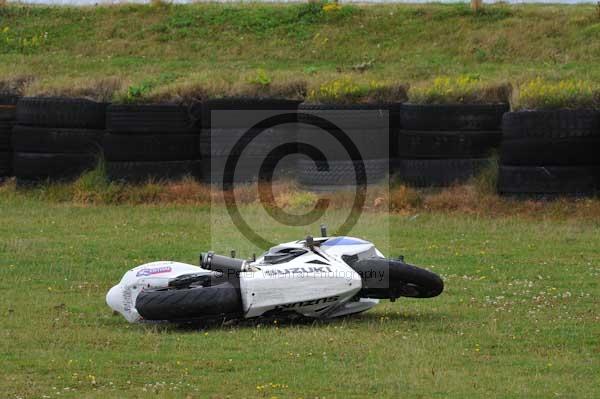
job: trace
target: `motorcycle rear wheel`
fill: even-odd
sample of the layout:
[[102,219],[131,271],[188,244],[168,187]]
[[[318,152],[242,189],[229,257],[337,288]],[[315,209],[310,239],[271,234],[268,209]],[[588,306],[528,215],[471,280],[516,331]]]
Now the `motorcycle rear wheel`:
[[212,319],[223,316],[225,317],[238,315],[242,314],[242,303],[239,289],[229,282],[207,287],[197,287],[178,289],[147,290],[139,293],[135,306],[139,314],[146,320],[166,320],[170,321],[200,319]]

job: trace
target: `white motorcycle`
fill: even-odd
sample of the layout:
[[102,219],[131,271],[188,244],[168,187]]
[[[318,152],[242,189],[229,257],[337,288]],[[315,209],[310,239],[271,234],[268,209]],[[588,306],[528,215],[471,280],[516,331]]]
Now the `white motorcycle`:
[[322,230],[324,237],[312,238],[281,244],[272,248],[257,259],[246,260],[223,256],[209,252],[201,255],[200,266],[168,261],[151,262],[129,270],[117,285],[111,288],[106,297],[107,304],[130,322],[151,321],[185,321],[301,315],[305,317],[325,319],[363,312],[377,305],[380,299],[394,300],[399,297],[428,298],[440,295],[444,286],[441,277],[431,272],[405,263],[401,260],[386,259],[371,242],[351,237],[325,237],[326,232]]

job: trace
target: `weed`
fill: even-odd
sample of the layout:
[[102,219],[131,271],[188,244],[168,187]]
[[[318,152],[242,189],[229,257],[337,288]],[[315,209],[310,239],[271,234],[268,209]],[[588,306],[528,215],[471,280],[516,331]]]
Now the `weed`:
[[567,108],[600,108],[600,85],[589,82],[580,80],[563,80],[556,82],[547,81],[541,78],[537,78],[521,85],[514,101],[514,109],[544,109]]
[[318,103],[339,103],[343,104],[358,103],[373,103],[400,102],[406,99],[406,86],[398,83],[390,83],[371,80],[366,82],[356,79],[347,76],[320,84],[320,85],[309,90],[307,101]]
[[258,69],[255,76],[249,78],[248,81],[249,83],[263,86],[267,86],[271,84],[272,83],[272,79],[267,73],[264,69]]
[[167,84],[176,80],[179,75],[172,73],[164,73],[155,78],[142,80],[139,84],[135,85],[129,86],[124,96],[121,100],[124,102],[139,102],[143,100],[147,100],[150,96],[150,92],[158,86]]
[[46,45],[49,36],[47,31],[39,32],[29,35],[21,35],[20,33],[13,31],[9,26],[0,27],[0,52],[8,53],[11,52],[22,54],[30,54],[34,53],[39,49]]
[[409,102],[417,104],[433,104],[456,103],[472,104],[483,103],[507,103],[510,97],[511,87],[509,84],[492,84],[485,82],[477,75],[463,75],[458,77],[450,77],[446,76],[435,78],[433,82],[412,86],[409,91],[408,96]]
[[479,174],[473,178],[473,182],[472,183],[476,191],[481,195],[495,195],[497,191],[498,171],[498,155],[494,155],[490,157],[491,161],[489,165],[479,172]]

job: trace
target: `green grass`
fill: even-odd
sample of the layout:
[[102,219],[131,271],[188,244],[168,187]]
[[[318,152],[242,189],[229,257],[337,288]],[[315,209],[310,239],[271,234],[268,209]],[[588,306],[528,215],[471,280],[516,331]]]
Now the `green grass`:
[[12,5],[0,8],[0,77],[8,79],[17,75],[33,75],[37,80],[27,85],[26,94],[87,93],[97,85],[105,89],[107,76],[120,82],[115,98],[140,100],[161,93],[176,94],[180,91],[212,90],[221,94],[238,93],[299,79],[307,80],[312,88],[348,76],[356,82],[384,82],[427,84],[440,76],[473,76],[491,84],[509,82],[516,86],[539,77],[549,80],[600,81],[600,20],[595,5],[487,5],[482,13],[474,15],[467,5],[414,5],[342,6],[340,10],[324,11],[321,3],[283,5],[244,5],[206,4],[153,6],[143,5],[122,5],[78,8]]
[[[600,396],[600,327],[598,297],[600,293],[599,219],[571,218],[560,221],[543,218],[495,218],[422,212],[418,215],[371,214],[358,234],[381,244],[390,240],[390,255],[404,254],[409,262],[427,266],[444,276],[447,289],[438,299],[389,301],[363,315],[334,321],[309,324],[240,324],[202,330],[127,324],[122,317],[113,315],[104,302],[105,293],[129,267],[153,260],[172,259],[195,263],[199,251],[209,248],[223,252],[235,247],[241,255],[249,256],[250,246],[234,237],[229,224],[211,218],[209,208],[179,205],[87,206],[41,201],[24,195],[0,195],[0,323],[0,396],[8,398],[70,397],[74,398],[139,397],[183,398],[196,397],[281,397],[304,398],[363,397],[458,398],[474,397],[529,398],[592,398]],[[294,239],[303,232],[273,225],[259,216],[256,206],[245,206],[248,219],[259,221],[275,240]]]

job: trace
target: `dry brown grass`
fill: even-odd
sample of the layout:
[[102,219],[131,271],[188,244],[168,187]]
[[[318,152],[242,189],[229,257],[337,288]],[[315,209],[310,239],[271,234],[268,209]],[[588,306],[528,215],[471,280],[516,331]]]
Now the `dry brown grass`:
[[31,81],[24,88],[22,94],[28,96],[55,97],[66,97],[85,98],[96,101],[105,102],[110,102],[114,99],[115,94],[123,89],[125,83],[120,77],[108,77],[106,78],[68,79],[68,83],[60,80],[51,82],[36,80]]
[[[519,199],[502,197],[494,193],[483,192],[474,184],[464,184],[441,189],[418,190],[402,185],[389,188],[382,186],[368,189],[364,210],[368,212],[388,212],[409,215],[424,212],[462,214],[483,217],[519,217],[541,219],[572,219],[592,221],[600,221],[600,198]],[[35,188],[19,189],[13,179],[0,184],[0,196],[26,196],[52,202],[73,203],[83,206],[98,205],[143,204],[166,205],[170,204],[204,206],[224,204],[224,197],[233,193],[224,193],[218,187],[200,183],[189,177],[177,182],[161,182],[151,181],[138,185],[101,182],[88,177],[69,184],[50,184]],[[266,185],[261,188],[256,184],[245,184],[235,187],[233,194],[238,204],[274,206],[289,210],[304,211],[314,208],[320,198],[326,199],[328,209],[350,209],[354,203],[355,191],[350,189],[333,193],[318,193],[307,191],[290,181],[277,181],[272,186]],[[266,190],[272,189],[273,198],[265,203],[259,196],[259,189]]]
[[214,98],[234,97],[249,98],[264,98],[302,100],[305,98],[307,90],[307,82],[284,73],[273,73],[268,75],[260,70],[240,76],[236,76],[234,81],[231,76],[209,75],[202,73],[195,74],[183,80],[178,80],[169,84],[158,87],[145,95],[143,101],[149,102],[190,104],[194,102]]
[[[27,86],[31,84],[35,79],[33,76],[25,75],[17,75],[0,80],[0,94],[15,95],[23,95],[25,91]],[[0,2],[0,8],[2,5]]]

